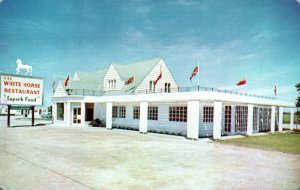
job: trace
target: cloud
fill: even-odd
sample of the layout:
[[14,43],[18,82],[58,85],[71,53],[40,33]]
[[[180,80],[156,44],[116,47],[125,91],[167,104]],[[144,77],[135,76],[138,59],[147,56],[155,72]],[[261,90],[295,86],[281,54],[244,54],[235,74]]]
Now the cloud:
[[174,1],[170,1],[170,3],[175,4],[181,5],[184,6],[194,6],[199,4],[199,2],[191,0],[178,0]]
[[299,3],[300,3],[300,0],[295,0]]
[[0,0],[0,5],[3,1],[5,0]]

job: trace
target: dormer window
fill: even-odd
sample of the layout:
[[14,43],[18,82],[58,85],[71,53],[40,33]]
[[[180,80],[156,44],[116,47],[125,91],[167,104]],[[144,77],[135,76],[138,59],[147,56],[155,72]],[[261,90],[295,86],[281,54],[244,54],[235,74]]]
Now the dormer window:
[[114,80],[108,80],[108,90],[116,90],[116,79],[112,79]]
[[155,92],[155,88],[154,81],[150,81],[149,86],[149,91],[151,92]]
[[171,89],[170,86],[172,85],[169,83],[165,83],[165,92],[170,93]]

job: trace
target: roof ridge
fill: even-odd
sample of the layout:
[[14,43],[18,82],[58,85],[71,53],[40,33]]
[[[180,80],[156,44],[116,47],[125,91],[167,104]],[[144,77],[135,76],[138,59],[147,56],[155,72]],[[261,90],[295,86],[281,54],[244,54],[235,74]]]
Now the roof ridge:
[[125,66],[132,65],[144,62],[150,62],[151,61],[163,59],[160,55],[159,57],[155,57],[150,59],[137,61],[136,62],[123,64],[119,63],[111,63],[112,65]]

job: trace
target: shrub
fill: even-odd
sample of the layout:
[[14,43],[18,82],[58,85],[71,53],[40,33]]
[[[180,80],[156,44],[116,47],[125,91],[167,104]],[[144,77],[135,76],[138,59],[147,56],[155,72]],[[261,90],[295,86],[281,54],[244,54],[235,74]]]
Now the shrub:
[[89,125],[93,127],[105,127],[106,125],[104,124],[106,123],[101,120],[97,118],[98,119],[95,119],[91,121],[90,121]]

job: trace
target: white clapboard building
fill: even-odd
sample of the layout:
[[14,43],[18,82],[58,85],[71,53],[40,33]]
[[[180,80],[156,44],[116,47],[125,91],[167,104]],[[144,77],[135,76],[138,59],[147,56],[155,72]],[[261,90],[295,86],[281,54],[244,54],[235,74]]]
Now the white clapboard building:
[[[294,117],[293,110],[294,104],[292,103],[279,101],[273,98],[240,93],[197,86],[198,87],[179,87],[169,70],[162,57],[131,64],[111,64],[107,69],[88,72],[75,72],[73,76],[68,76],[69,80],[63,81],[59,81],[55,86],[53,97],[53,117],[55,125],[74,126],[86,126],[88,122],[97,118],[104,121],[107,129],[118,128],[122,128],[139,130],[141,133],[156,132],[182,135],[192,139],[209,136],[217,139],[225,135],[246,134],[250,135],[254,133],[267,132],[282,131],[283,115],[283,108],[291,108],[291,117]],[[289,125],[293,129],[293,122]]]

